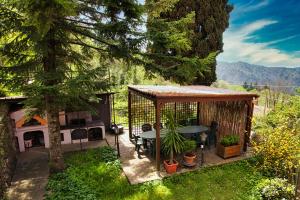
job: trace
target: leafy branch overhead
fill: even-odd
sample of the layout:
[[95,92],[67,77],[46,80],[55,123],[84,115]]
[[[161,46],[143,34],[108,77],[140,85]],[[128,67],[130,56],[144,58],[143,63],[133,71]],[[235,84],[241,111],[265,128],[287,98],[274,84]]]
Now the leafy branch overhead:
[[134,55],[139,52],[144,36],[136,30],[141,21],[142,7],[133,0],[116,1],[70,0],[49,0],[45,1],[27,0],[0,0],[0,53],[1,65],[0,70],[1,82],[12,91],[17,91],[28,97],[25,103],[27,107],[34,108],[38,111],[47,113],[50,147],[50,170],[54,172],[63,170],[64,165],[60,142],[59,111],[67,109],[84,109],[88,107],[87,100],[97,100],[96,93],[106,91],[109,87],[109,77],[106,72],[110,62],[116,59],[133,60]]
[[[97,2],[85,0],[77,1],[58,0],[54,1],[36,1],[32,0],[26,1],[13,1],[1,0],[0,5],[0,11],[1,15],[0,24],[0,31],[1,81],[14,90],[19,90],[25,95],[33,99],[27,100],[31,103],[36,102],[33,106],[40,105],[40,97],[47,93],[55,94],[61,98],[58,99],[68,102],[67,98],[73,103],[74,97],[89,97],[95,92],[108,89],[106,70],[107,65],[105,60],[115,58],[130,59],[135,51],[140,50],[140,42],[143,38],[142,34],[135,34],[136,27],[139,25],[142,7],[133,1],[125,1],[117,3],[113,1],[101,1]],[[45,59],[49,58],[49,54],[53,55],[52,59],[53,63],[56,67],[53,71],[45,69]],[[48,43],[52,43],[55,48],[52,50]],[[123,18],[119,17],[122,12]],[[48,85],[49,82],[56,83]],[[56,102],[60,104],[63,102]]]
[[[222,34],[228,26],[229,14],[234,7],[228,4],[228,0],[214,0],[210,1],[204,0],[174,0],[168,1],[162,0],[158,1],[150,0],[146,0],[146,6],[148,13],[148,22],[147,26],[148,30],[147,34],[150,42],[148,44],[148,52],[161,56],[153,57],[156,64],[168,70],[153,68],[149,70],[159,72],[166,78],[171,79],[183,84],[202,84],[209,85],[216,80],[216,75],[215,71],[216,63],[216,57],[218,53],[222,52],[223,45],[222,40]],[[206,66],[196,67],[190,63],[197,59],[205,59]],[[176,56],[183,58],[180,62],[173,61],[167,58]],[[189,59],[194,60],[190,62],[185,62]],[[206,59],[208,56],[214,59]],[[170,66],[174,67],[170,71]],[[185,73],[189,75],[187,77]],[[167,57],[162,57],[162,55]],[[202,63],[202,61],[197,61]]]
[[[194,48],[194,23],[197,19],[197,13],[195,9],[190,11],[185,14],[174,19],[168,18],[169,12],[173,12],[181,1],[174,0],[170,1],[162,0],[141,5],[135,0],[49,0],[45,1],[29,0],[0,0],[0,71],[1,83],[8,89],[22,94],[28,97],[25,103],[29,108],[37,108],[36,111],[46,112],[48,123],[50,144],[50,164],[52,170],[63,170],[63,162],[60,144],[59,121],[59,111],[68,108],[78,109],[87,106],[87,100],[97,100],[96,93],[109,90],[110,80],[108,70],[113,62],[124,61],[131,65],[142,64],[149,73],[158,72],[166,78],[185,84],[194,82],[199,76],[204,77],[206,71],[210,71],[208,65],[214,62],[216,53],[207,53],[204,57],[195,53],[189,54]],[[148,14],[147,23],[143,20]]]

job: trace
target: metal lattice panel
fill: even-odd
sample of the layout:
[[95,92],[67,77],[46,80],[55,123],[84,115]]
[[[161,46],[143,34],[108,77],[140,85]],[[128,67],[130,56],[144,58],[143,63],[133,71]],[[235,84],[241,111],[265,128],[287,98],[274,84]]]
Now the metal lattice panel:
[[[152,124],[152,128],[155,121],[155,109],[154,102],[146,98],[133,93],[131,99],[131,112],[132,128],[132,132],[134,135],[138,135],[142,132],[141,128],[143,124]],[[161,113],[161,122],[164,128],[165,127],[166,121],[166,112],[170,111],[174,112],[176,121],[180,124],[182,121],[186,121],[186,123],[190,123],[192,119],[195,121],[197,117],[197,102],[181,103],[177,103],[173,102],[171,103],[166,103],[163,107]]]

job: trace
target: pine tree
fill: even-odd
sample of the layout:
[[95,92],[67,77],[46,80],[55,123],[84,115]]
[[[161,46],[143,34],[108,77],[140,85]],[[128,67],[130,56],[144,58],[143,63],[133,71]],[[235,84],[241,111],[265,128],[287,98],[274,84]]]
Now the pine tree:
[[[197,57],[201,59],[205,58],[212,52],[218,53],[222,52],[223,45],[222,38],[223,33],[229,24],[229,14],[233,8],[232,6],[228,4],[228,0],[179,0],[161,1],[147,0],[146,3],[150,9],[150,13],[148,17],[149,25],[148,23],[149,33],[153,40],[150,48],[152,53],[162,53],[165,55],[178,55],[185,57],[193,58]],[[210,85],[211,83],[216,81],[216,64],[215,55],[214,55],[205,66],[199,69],[200,66],[178,66],[170,68],[170,64],[169,62],[160,63],[165,66],[165,70],[160,71],[166,78],[173,79],[178,82],[182,82],[183,78],[189,78],[188,80],[184,80],[184,82],[192,84],[199,84]],[[161,58],[157,61],[161,62]],[[185,69],[180,69],[182,67]]]
[[248,87],[248,91],[250,91],[254,89],[253,84],[251,81],[250,84]]
[[[107,82],[105,74],[105,60],[119,58],[130,60],[133,56],[134,52],[139,50],[141,35],[136,33],[136,28],[139,24],[141,13],[141,6],[133,0],[101,0],[97,1],[89,0],[0,0],[0,66],[1,82],[15,91],[19,91],[29,98],[25,101],[26,107],[37,108],[41,113],[45,111],[48,122],[50,145],[50,168],[52,172],[60,171],[65,168],[61,148],[60,137],[59,112],[67,106],[80,107],[86,105],[86,101],[94,97],[94,92],[107,89]],[[97,66],[93,64],[96,58],[101,60],[102,65]]]
[[248,83],[245,81],[243,85],[243,88],[247,90],[248,88]]

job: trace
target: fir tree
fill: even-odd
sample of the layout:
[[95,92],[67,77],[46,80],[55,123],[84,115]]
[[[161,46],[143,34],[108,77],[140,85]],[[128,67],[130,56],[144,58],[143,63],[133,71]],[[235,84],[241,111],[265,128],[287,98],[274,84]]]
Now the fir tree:
[[248,88],[249,87],[247,82],[245,81],[243,85],[243,88],[247,90]]
[[251,81],[250,84],[248,87],[247,91],[250,91],[254,89],[253,83]]
[[[233,8],[232,6],[228,4],[228,0],[181,0],[159,1],[147,0],[146,3],[148,5],[150,13],[148,17],[148,26],[150,37],[152,37],[153,41],[150,46],[151,52],[167,55],[177,55],[183,57],[196,58],[196,57],[204,59],[212,52],[221,53],[223,46],[222,37],[223,33],[229,24],[229,14]],[[176,80],[178,82],[184,82],[188,83],[210,85],[211,83],[216,81],[216,65],[215,54],[210,57],[209,62],[206,62],[204,66],[195,66],[192,64],[188,64],[191,66],[179,65],[175,66],[166,61],[162,61],[160,58],[156,61],[165,63],[159,63],[165,66],[165,70],[159,72],[167,78]],[[183,70],[179,68],[183,66]],[[187,78],[187,80],[183,80],[183,78]],[[173,66],[171,69],[169,65]]]
[[12,90],[21,92],[27,97],[26,106],[36,108],[41,112],[45,111],[48,122],[50,145],[50,168],[52,172],[61,171],[64,167],[60,137],[59,112],[67,106],[80,107],[86,105],[86,100],[93,98],[96,91],[106,90],[107,84],[105,73],[105,63],[101,66],[93,66],[93,59],[97,58],[103,61],[107,59],[122,58],[127,60],[132,58],[135,51],[138,51],[141,39],[140,35],[135,32],[141,16],[141,6],[133,0],[125,0],[121,1],[113,0],[46,0],[0,0],[0,64],[1,82]]

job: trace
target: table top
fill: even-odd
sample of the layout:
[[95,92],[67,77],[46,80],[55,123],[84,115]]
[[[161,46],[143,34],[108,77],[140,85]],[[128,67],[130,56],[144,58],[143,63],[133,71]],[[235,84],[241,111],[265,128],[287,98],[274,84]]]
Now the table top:
[[[209,130],[210,129],[206,126],[200,125],[196,125],[198,126],[183,126],[178,128],[178,132],[180,133],[187,134],[199,133],[204,132]],[[155,130],[151,130],[151,131],[142,132],[140,135],[141,138],[148,139],[155,139],[156,137],[156,132]],[[160,137],[163,138],[167,132],[167,129],[161,129],[160,133]]]
[[183,126],[178,128],[178,132],[180,133],[187,134],[200,133],[205,132],[209,130],[209,127],[202,125],[192,125],[190,126]]
[[[155,139],[156,137],[156,132],[155,130],[151,130],[151,131],[142,132],[140,135],[141,138],[148,139]],[[161,129],[160,132],[160,136],[162,139],[165,135],[167,131],[166,129]]]

